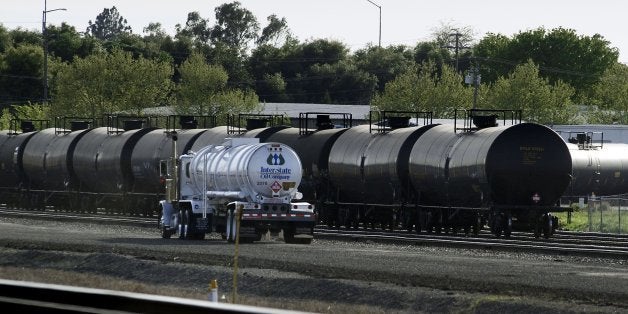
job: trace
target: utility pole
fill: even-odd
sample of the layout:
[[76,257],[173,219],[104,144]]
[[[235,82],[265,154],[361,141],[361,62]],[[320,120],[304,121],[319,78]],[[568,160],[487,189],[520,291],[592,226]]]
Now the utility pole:
[[474,88],[473,104],[473,108],[474,110],[477,106],[477,100],[479,87],[481,80],[481,76],[479,72],[479,60],[478,62],[476,58],[471,59],[475,61],[473,66],[471,72],[468,73],[465,78],[465,83],[469,84],[473,84]]
[[378,7],[379,11],[379,47],[381,47],[381,9],[382,7],[374,2],[370,0],[366,0],[369,2],[377,7]]
[[47,65],[48,51],[47,33],[46,24],[46,19],[47,13],[55,11],[66,11],[66,9],[62,8],[47,10],[47,0],[43,1],[45,3],[43,12],[42,13],[42,35],[44,52],[43,73],[43,102],[47,104],[48,98],[48,63]]
[[455,46],[451,46],[451,45],[445,47],[445,48],[454,49],[455,53],[455,68],[456,72],[458,72],[459,66],[459,51],[462,49],[467,49],[470,47],[461,47],[460,44],[459,40],[462,35],[463,37],[463,34],[458,32],[450,34],[449,33],[449,37],[455,37]]

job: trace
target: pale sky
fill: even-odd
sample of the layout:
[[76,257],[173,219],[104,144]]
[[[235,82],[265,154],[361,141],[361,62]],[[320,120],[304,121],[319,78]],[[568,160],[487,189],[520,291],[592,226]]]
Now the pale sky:
[[[559,27],[574,29],[578,34],[591,36],[597,33],[601,35],[620,51],[619,61],[628,64],[628,42],[626,14],[628,10],[628,0],[528,0],[524,1],[492,0],[405,1],[399,0],[372,0],[382,6],[382,46],[402,44],[413,46],[419,41],[429,40],[433,29],[444,23],[473,28],[478,40],[488,32],[510,35],[542,26],[548,29]],[[262,27],[266,25],[266,17],[273,13],[280,17],[285,17],[293,34],[301,40],[324,38],[342,41],[353,50],[365,47],[367,43],[378,44],[379,8],[365,0],[240,0],[241,5],[255,14]],[[167,0],[47,0],[47,9],[64,8],[68,10],[47,13],[47,24],[60,25],[62,21],[74,26],[79,31],[84,31],[103,9],[116,6],[121,15],[126,18],[134,33],[142,34],[142,29],[151,22],[160,22],[168,33],[173,34],[177,23],[184,24],[189,12],[198,11],[204,19],[210,18],[210,25],[214,24],[214,8],[222,3],[233,1]],[[11,30],[19,26],[29,29],[41,30],[44,0],[0,0],[0,23]]]

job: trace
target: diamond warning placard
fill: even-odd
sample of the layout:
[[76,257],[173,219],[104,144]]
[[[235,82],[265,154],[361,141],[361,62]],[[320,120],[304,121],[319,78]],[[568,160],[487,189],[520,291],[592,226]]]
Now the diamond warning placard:
[[275,193],[277,193],[281,190],[281,186],[279,182],[277,181],[276,181],[270,186],[271,190]]

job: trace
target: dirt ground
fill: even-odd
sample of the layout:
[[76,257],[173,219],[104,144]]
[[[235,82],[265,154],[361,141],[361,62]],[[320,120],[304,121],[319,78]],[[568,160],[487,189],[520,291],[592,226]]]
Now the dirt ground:
[[[287,245],[279,239],[269,238],[260,243],[241,245],[238,274],[238,303],[311,312],[336,313],[450,313],[454,312],[473,313],[534,312],[553,313],[607,312],[611,313],[628,312],[628,263],[626,259],[611,260],[472,250],[315,240],[311,245]],[[45,282],[205,299],[209,280],[218,279],[219,293],[224,303],[232,300],[234,247],[216,238],[201,241],[163,240],[154,229],[0,218],[0,278]]]

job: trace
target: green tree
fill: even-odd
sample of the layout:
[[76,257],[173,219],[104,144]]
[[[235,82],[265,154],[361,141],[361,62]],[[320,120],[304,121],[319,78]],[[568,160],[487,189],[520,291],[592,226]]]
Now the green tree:
[[285,17],[280,19],[274,14],[267,17],[268,22],[267,26],[263,28],[262,33],[259,37],[256,43],[259,45],[266,44],[278,45],[280,42],[284,42],[290,38],[291,34],[288,26]]
[[257,82],[256,90],[262,102],[283,102],[287,100],[287,96],[285,94],[287,84],[286,83],[281,73],[268,74],[264,74],[263,79]]
[[20,27],[16,28],[9,31],[13,47],[17,48],[18,46],[23,45],[31,45],[33,46],[42,45],[42,37],[40,32],[36,32],[31,30],[27,30]]
[[12,46],[12,39],[10,34],[8,30],[0,23],[0,54],[4,54],[7,49]]
[[256,18],[252,12],[242,7],[240,3],[236,1],[235,2],[223,4],[215,8],[216,25],[211,30],[211,38],[214,43],[219,42],[243,52],[247,49],[247,44],[252,41],[258,38],[259,24]]
[[367,46],[367,48],[356,51],[353,57],[359,69],[377,77],[378,88],[381,93],[384,89],[386,84],[405,71],[414,64],[412,51],[404,46],[390,46],[385,48],[374,46]]
[[260,109],[259,99],[254,91],[249,89],[228,89],[209,96],[209,105],[214,114],[218,119],[218,123],[225,123],[225,120],[228,115],[234,115],[245,112],[254,112]]
[[0,58],[0,74],[0,98],[3,102],[17,104],[26,103],[30,101],[37,102],[42,96],[42,85],[43,51],[40,45],[21,44],[15,48],[11,47]]
[[91,55],[82,59],[75,59],[73,63],[68,65],[58,65],[57,73],[53,81],[54,89],[53,111],[60,116],[64,115],[98,117],[104,114],[123,111],[132,114],[140,114],[142,109],[162,105],[167,105],[173,85],[171,78],[173,74],[173,68],[169,62],[146,59],[142,57],[134,58],[130,53],[115,49],[112,53],[102,53]]
[[435,62],[428,62],[417,66],[413,66],[386,85],[384,92],[373,99],[372,106],[380,110],[423,111],[433,112],[435,118],[447,118],[452,117],[455,109],[472,108],[472,89],[463,85],[461,75],[455,72],[454,68],[444,65],[439,76],[438,67]]
[[71,62],[75,56],[84,57],[92,53],[97,47],[94,40],[90,38],[84,38],[78,33],[74,27],[69,25],[64,22],[59,26],[51,25],[47,27],[47,34],[48,50],[51,56],[59,57],[62,61]]
[[210,21],[202,18],[198,11],[188,13],[188,14],[185,26],[178,24],[175,26],[176,32],[176,36],[178,39],[185,38],[189,38],[193,42],[199,47],[207,44],[209,41],[211,33],[211,30],[208,25]]
[[[308,84],[304,84],[302,87],[308,97],[306,102],[323,103],[330,103],[353,104],[364,105],[368,104],[376,89],[377,79],[375,76],[361,70],[352,62],[347,60],[335,63],[316,64],[311,67],[310,73],[312,80],[308,80]],[[303,79],[308,79],[308,76]]]
[[628,124],[628,65],[618,63],[606,70],[598,83],[593,86],[589,103],[594,106],[590,109],[592,111],[589,122],[596,123],[613,123]]
[[16,119],[19,120],[49,120],[51,110],[50,106],[39,104],[32,104],[28,104],[20,105],[14,105],[9,108],[3,108],[0,117],[0,130],[7,130],[11,128],[11,121]]
[[597,82],[605,70],[617,63],[618,49],[610,47],[610,43],[600,35],[586,36],[579,35],[572,29],[557,28],[549,31],[542,28],[537,29],[521,32],[510,38],[500,35],[490,34],[481,40],[475,48],[475,55],[483,61],[482,74],[484,82],[495,82],[500,76],[505,76],[517,66],[531,60],[540,67],[542,77],[548,78],[551,83],[556,83],[559,79],[575,87],[579,94],[586,94],[591,86]]
[[180,81],[178,87],[178,93],[177,112],[184,114],[211,115],[216,113],[219,110],[211,106],[211,97],[221,91],[225,89],[228,78],[228,73],[220,66],[207,64],[204,56],[198,53],[193,53],[186,61],[182,63],[178,70],[180,74]]
[[574,89],[567,84],[561,81],[551,84],[548,79],[540,76],[539,69],[531,60],[525,64],[516,67],[514,71],[506,77],[501,77],[492,85],[483,105],[488,108],[503,109],[522,110],[523,120],[545,124],[560,124],[573,123],[576,116],[576,111],[570,97],[574,96]]
[[131,27],[127,25],[127,20],[121,16],[116,7],[114,6],[110,9],[105,8],[96,18],[95,22],[89,21],[89,25],[86,30],[86,33],[88,33],[92,36],[101,40],[111,40],[124,33],[132,33]]

